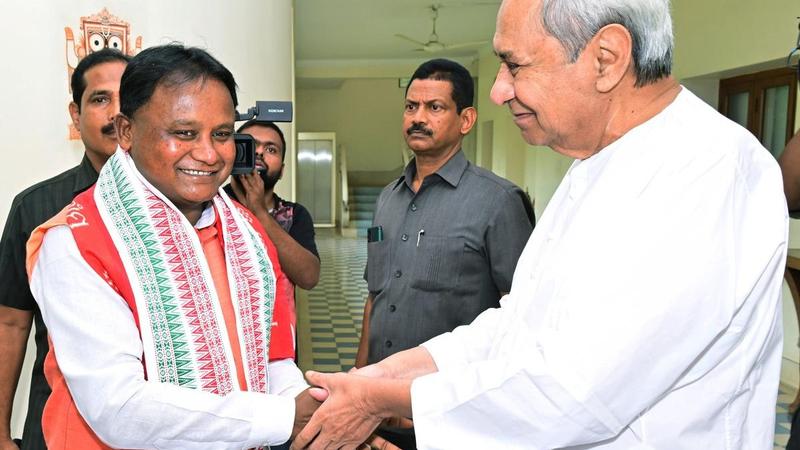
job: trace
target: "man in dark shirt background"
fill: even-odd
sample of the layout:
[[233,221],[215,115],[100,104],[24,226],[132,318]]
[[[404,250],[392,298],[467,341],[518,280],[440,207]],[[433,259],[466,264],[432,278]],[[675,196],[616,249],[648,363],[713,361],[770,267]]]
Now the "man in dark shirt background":
[[[509,291],[516,263],[532,231],[534,220],[531,205],[519,187],[487,170],[472,165],[461,151],[462,141],[478,119],[473,105],[474,85],[468,70],[453,61],[437,59],[422,64],[412,76],[406,92],[403,127],[405,141],[415,156],[399,179],[384,188],[377,201],[373,226],[368,233],[368,257],[366,273],[369,295],[366,301],[361,337],[356,363],[357,367],[377,362],[397,352],[414,347],[437,335],[469,323],[486,309],[499,306],[500,297]],[[394,427],[378,429],[378,435],[405,449],[414,448],[414,436],[411,431]],[[383,445],[383,440],[371,444]]]
[[71,82],[73,100],[69,105],[69,111],[74,125],[80,132],[85,149],[84,157],[79,165],[54,177],[27,188],[14,198],[0,242],[0,349],[0,441],[0,450],[17,449],[10,435],[10,419],[14,395],[20,374],[32,321],[36,324],[36,357],[32,373],[27,415],[24,428],[21,448],[34,450],[45,449],[41,428],[41,414],[50,390],[43,373],[43,362],[48,350],[47,333],[38,308],[30,291],[25,266],[25,246],[32,230],[59,212],[77,195],[95,183],[99,170],[116,149],[117,143],[113,120],[119,111],[119,90],[120,80],[129,58],[118,51],[105,49],[86,56],[78,65],[72,75]]
[[[274,122],[251,120],[241,126],[237,132],[249,134],[254,138],[256,146],[256,168],[252,174],[233,175],[231,183],[224,188],[228,195],[241,203],[253,213],[262,225],[277,249],[280,265],[292,283],[306,290],[312,289],[319,282],[320,262],[314,237],[315,235],[312,217],[306,208],[299,204],[281,199],[274,191],[275,186],[282,176],[284,167],[286,143],[283,133]],[[294,313],[292,327],[296,334],[296,318]]]

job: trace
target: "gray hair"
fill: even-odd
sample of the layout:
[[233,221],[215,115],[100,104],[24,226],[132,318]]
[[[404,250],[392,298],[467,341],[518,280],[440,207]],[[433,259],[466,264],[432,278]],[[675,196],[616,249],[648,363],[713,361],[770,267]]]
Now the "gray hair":
[[637,87],[647,85],[671,74],[673,45],[672,23],[669,8],[669,0],[543,0],[541,17],[545,30],[559,41],[572,62],[576,60],[587,44],[601,28],[612,23],[624,26],[632,36],[632,56],[634,61]]

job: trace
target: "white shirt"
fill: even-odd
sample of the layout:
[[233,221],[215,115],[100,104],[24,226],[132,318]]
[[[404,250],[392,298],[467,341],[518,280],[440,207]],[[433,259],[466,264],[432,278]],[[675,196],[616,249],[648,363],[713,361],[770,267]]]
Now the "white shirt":
[[[282,360],[269,363],[269,394],[235,391],[223,396],[144,379],[141,357],[143,351],[138,329],[129,306],[83,259],[69,229],[65,225],[48,230],[31,277],[31,289],[39,305],[52,342],[58,364],[80,413],[96,434],[110,446],[118,448],[243,449],[283,443],[290,437],[294,420],[295,396],[308,387],[293,360]],[[196,225],[202,228],[214,223],[214,214],[209,207]]]
[[472,323],[424,343],[440,371],[413,381],[412,406],[419,448],[630,449],[772,449],[782,346],[781,287],[787,242],[788,220],[780,173],[774,158],[745,130],[724,118],[684,88],[671,106],[590,158],[573,163],[536,227],[518,263],[511,290],[498,309],[487,310]]

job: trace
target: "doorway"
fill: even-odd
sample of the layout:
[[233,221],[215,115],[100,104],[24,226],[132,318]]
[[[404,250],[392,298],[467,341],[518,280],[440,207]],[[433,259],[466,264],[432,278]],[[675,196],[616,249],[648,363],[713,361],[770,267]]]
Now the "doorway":
[[298,133],[297,148],[297,201],[307,208],[312,216],[315,227],[333,227],[335,223],[335,150],[336,146],[335,133],[326,132],[322,133],[314,133],[305,132]]

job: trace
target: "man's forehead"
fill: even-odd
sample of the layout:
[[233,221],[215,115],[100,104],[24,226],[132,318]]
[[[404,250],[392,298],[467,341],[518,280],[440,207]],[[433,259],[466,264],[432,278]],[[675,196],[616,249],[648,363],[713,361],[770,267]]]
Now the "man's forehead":
[[119,81],[123,72],[127,65],[124,61],[109,61],[98,64],[91,67],[83,73],[84,81],[89,82]]
[[542,0],[503,0],[498,10],[498,25],[501,20],[517,19],[526,20],[530,15],[540,13]]
[[415,79],[411,84],[406,94],[406,101],[424,102],[436,100],[452,100],[452,96],[453,86],[451,82],[447,80],[423,79]]
[[[240,130],[241,133],[250,134],[260,144],[264,144],[268,143],[278,145],[276,146],[281,147],[281,140],[278,132],[274,129],[268,126],[258,124],[254,124]],[[253,133],[255,132],[260,135],[257,138]]]
[[265,125],[257,124],[253,124],[241,130],[241,133],[245,133],[252,134],[253,131],[259,131],[265,133],[269,133],[272,139],[273,135],[275,140],[280,140],[278,133],[271,127]]
[[118,93],[122,74],[127,64],[122,61],[111,61],[98,64],[88,69],[83,75],[84,86],[85,88],[83,93],[81,102],[93,95],[99,95],[114,94]]
[[540,0],[505,0],[498,13],[496,29],[493,40],[493,48],[496,55],[503,60],[510,60],[520,58],[531,52],[535,52],[538,46],[537,41],[549,37],[545,31],[540,17],[541,11]]

